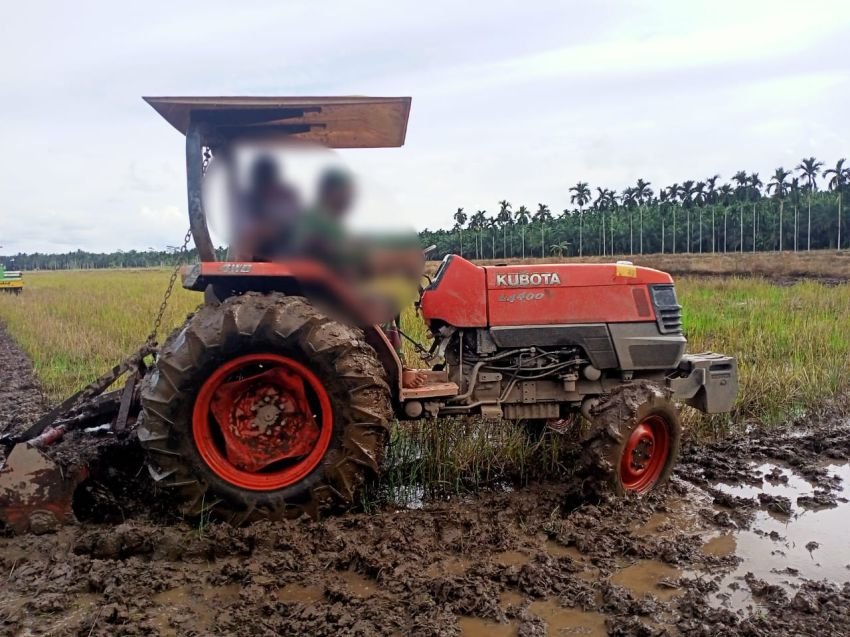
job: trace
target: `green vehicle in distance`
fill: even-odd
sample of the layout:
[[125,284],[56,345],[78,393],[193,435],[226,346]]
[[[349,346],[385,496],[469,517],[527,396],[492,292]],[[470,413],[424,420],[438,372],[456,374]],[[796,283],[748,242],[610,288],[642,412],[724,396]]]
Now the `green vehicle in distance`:
[[20,294],[23,290],[23,275],[21,271],[6,270],[4,266],[0,263],[0,291],[8,293]]

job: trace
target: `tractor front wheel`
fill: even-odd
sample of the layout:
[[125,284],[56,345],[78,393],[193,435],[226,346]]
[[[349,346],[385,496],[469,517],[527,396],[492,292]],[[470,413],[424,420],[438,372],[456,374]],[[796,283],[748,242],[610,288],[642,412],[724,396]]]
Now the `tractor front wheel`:
[[591,428],[584,440],[581,469],[588,491],[610,491],[619,496],[627,492],[646,493],[665,483],[669,479],[679,455],[682,431],[678,411],[667,390],[658,384],[647,381],[637,381],[620,386],[603,397],[591,410]]
[[272,294],[250,293],[229,298],[219,305],[205,305],[171,335],[159,353],[156,367],[146,380],[142,393],[143,412],[138,430],[139,441],[148,453],[150,474],[159,486],[176,497],[182,514],[192,516],[213,512],[236,523],[265,517],[278,518],[350,506],[367,477],[378,473],[392,415],[386,373],[360,330],[337,323],[316,310],[303,298]]

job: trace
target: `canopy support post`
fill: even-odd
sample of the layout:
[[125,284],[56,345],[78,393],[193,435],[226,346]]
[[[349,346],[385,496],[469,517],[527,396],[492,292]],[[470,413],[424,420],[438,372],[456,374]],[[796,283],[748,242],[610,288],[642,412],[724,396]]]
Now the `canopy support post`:
[[191,233],[201,261],[205,262],[216,261],[216,255],[206,222],[205,214],[202,197],[203,169],[203,153],[201,124],[192,122],[186,134],[186,161],[187,177],[188,211]]

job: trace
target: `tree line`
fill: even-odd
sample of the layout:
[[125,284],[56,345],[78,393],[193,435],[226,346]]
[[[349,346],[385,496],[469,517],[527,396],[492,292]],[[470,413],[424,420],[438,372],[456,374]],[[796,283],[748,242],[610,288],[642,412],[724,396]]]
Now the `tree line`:
[[[728,183],[721,183],[719,174],[700,180],[688,180],[654,190],[651,183],[643,179],[619,192],[601,187],[592,188],[581,180],[569,189],[569,206],[555,217],[548,204],[538,203],[534,212],[525,205],[515,207],[507,200],[498,201],[498,211],[492,214],[480,209],[471,214],[459,207],[454,214],[454,228],[420,231],[423,246],[437,245],[431,259],[453,252],[472,258],[510,258],[668,253],[701,253],[785,250],[840,249],[850,247],[850,219],[845,219],[845,205],[850,188],[850,168],[842,158],[831,167],[811,156],[790,171],[780,166],[765,183],[758,173],[737,172]],[[194,248],[184,255],[176,246],[158,250],[95,253],[79,250],[62,254],[36,253],[0,257],[0,262],[8,269],[33,270],[165,267],[198,260]],[[226,260],[227,248],[217,248],[217,259]]]
[[[22,253],[6,256],[0,256],[0,262],[6,269],[31,271],[38,270],[89,269],[124,268],[170,267],[185,263],[194,263],[199,260],[197,252],[194,248],[184,253],[177,247],[169,247],[164,250],[155,250],[139,251],[135,250],[106,253],[97,253],[80,250],[64,253]],[[225,260],[227,252],[227,248],[216,248],[217,260]]]
[[660,253],[701,253],[785,250],[840,249],[850,247],[850,219],[845,219],[845,204],[850,187],[850,170],[844,158],[824,170],[824,163],[811,156],[802,160],[793,171],[780,167],[765,182],[758,173],[737,172],[727,184],[717,174],[702,180],[688,180],[654,190],[651,183],[643,179],[619,192],[601,187],[592,188],[583,180],[569,188],[570,205],[555,217],[548,205],[540,202],[534,212],[525,205],[515,207],[507,200],[498,201],[498,211],[492,214],[480,209],[472,213],[460,208],[454,213],[454,228],[422,231],[423,245],[437,245],[431,258],[439,258],[448,253],[460,253],[472,258],[511,258]]

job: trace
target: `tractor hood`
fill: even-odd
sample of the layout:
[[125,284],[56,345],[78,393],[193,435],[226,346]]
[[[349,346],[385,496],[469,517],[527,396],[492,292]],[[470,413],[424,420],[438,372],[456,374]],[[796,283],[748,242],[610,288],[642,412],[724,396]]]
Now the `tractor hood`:
[[666,273],[625,262],[602,264],[554,264],[478,266],[456,255],[450,255],[443,261],[432,282],[422,295],[421,308],[426,320],[439,320],[457,327],[488,327],[526,325],[552,325],[594,323],[602,324],[655,321],[655,315],[648,289],[657,286],[672,287],[672,278]]

